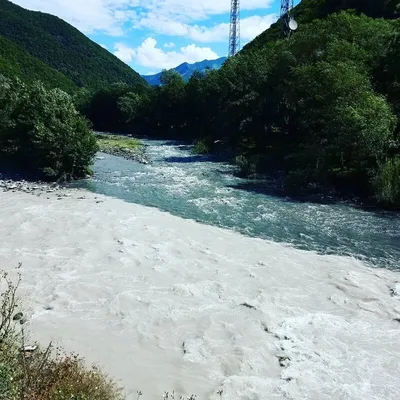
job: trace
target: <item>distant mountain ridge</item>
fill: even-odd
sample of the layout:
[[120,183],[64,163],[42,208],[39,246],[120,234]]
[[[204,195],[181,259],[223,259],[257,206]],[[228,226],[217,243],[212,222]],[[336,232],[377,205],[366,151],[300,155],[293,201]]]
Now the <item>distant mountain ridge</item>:
[[[45,64],[50,68],[65,76],[65,80],[61,77],[64,87],[69,80],[77,87],[86,87],[90,89],[94,89],[109,85],[115,82],[122,82],[132,85],[140,83],[146,84],[139,74],[112,54],[91,40],[78,30],[58,17],[40,12],[29,11],[7,0],[0,0],[0,37],[8,39],[7,46],[11,48],[10,42],[16,45],[15,52],[9,60],[6,54],[2,53],[2,62],[4,66],[7,62],[13,63],[13,67],[3,69],[25,72],[24,71],[29,69],[29,56],[35,58]],[[39,63],[35,63],[42,73],[46,69],[40,67]],[[58,74],[51,73],[54,79]],[[29,54],[23,55],[23,51]]]
[[[226,61],[227,57],[222,57],[215,60],[205,60],[191,64],[185,62],[173,69],[181,75],[185,81],[188,81],[195,71],[201,72],[205,72],[209,69],[213,70],[221,68],[224,62]],[[160,80],[162,72],[152,75],[141,75],[150,85],[160,85]]]

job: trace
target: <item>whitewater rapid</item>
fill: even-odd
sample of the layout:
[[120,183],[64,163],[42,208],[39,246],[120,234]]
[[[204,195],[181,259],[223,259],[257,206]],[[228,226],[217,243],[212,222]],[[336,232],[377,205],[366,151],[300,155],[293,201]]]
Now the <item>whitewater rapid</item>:
[[143,391],[143,399],[159,399],[166,390],[187,396],[194,393],[201,399],[217,399],[222,389],[222,399],[313,399],[356,399],[371,400],[400,398],[400,273],[385,269],[369,268],[359,259],[334,255],[324,255],[257,238],[247,237],[235,232],[177,217],[159,210],[84,191],[66,190],[65,198],[47,192],[39,196],[22,193],[0,193],[0,268],[11,270],[22,261],[23,283],[21,289],[33,338],[44,344],[52,340],[100,365],[123,384],[129,399],[136,399],[137,390]]
[[366,211],[358,207],[353,207],[332,197],[322,197],[295,199],[287,197],[278,189],[275,181],[251,181],[235,176],[235,167],[223,160],[210,157],[193,155],[190,146],[175,142],[145,140],[146,150],[152,161],[152,165],[142,165],[117,157],[101,154],[95,162],[93,178],[78,183],[77,185],[93,192],[103,194],[146,206],[152,206],[177,216],[237,231],[246,235],[289,244],[301,249],[315,251],[322,254],[344,255],[354,257],[375,266],[393,269],[400,269],[400,213],[386,212],[375,210]]

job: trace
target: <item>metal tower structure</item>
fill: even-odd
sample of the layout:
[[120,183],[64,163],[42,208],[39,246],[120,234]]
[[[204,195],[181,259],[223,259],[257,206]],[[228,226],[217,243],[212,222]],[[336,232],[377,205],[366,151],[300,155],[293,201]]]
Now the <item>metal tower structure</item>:
[[290,22],[292,18],[291,11],[293,9],[294,5],[294,0],[281,0],[281,8],[280,15],[282,22],[283,20],[284,28],[284,32],[285,36],[289,36],[291,31],[291,29],[289,26],[289,22]]
[[240,49],[240,0],[231,0],[230,26],[229,43],[229,57],[234,56]]

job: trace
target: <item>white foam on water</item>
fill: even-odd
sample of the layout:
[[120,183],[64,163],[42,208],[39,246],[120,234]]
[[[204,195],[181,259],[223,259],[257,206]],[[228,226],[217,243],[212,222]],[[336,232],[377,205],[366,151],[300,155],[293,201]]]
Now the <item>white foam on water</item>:
[[[180,146],[158,141],[146,141],[147,151],[154,162],[150,165],[143,166],[111,156],[95,165],[95,178],[89,182],[88,187],[92,190],[144,205],[153,206],[180,216],[231,229],[250,235],[292,244],[300,248],[317,251],[326,254],[352,255],[377,265],[395,269],[399,268],[397,260],[400,256],[399,214],[367,212],[339,203],[326,205],[298,202],[280,197],[273,194],[273,182],[251,182],[234,176],[235,167],[223,162],[213,162],[211,158],[194,156],[190,151],[190,146]],[[110,170],[120,170],[120,177],[110,176]],[[272,189],[271,195],[263,194],[263,189]],[[114,185],[114,181],[122,181],[124,185]]]
[[95,195],[85,193],[86,200],[77,200],[83,194],[75,191],[70,197],[59,200],[51,194],[48,200],[22,193],[0,193],[0,267],[9,270],[22,261],[23,284],[20,291],[29,310],[32,333],[43,344],[51,340],[61,343],[69,350],[77,351],[90,361],[99,363],[126,387],[129,399],[136,399],[136,390],[142,390],[144,399],[160,398],[165,389],[184,395],[197,394],[199,399],[218,399],[217,390],[222,389],[224,399],[356,399],[371,400],[400,398],[400,302],[399,291],[400,273],[381,269],[371,269],[355,259],[336,256],[323,256],[182,219],[156,210],[97,195],[103,202],[96,204]]
[[201,197],[193,199],[188,200],[188,203],[191,203],[197,206],[201,211],[210,213],[214,213],[219,211],[214,207],[224,206],[228,206],[231,208],[239,210],[242,206],[242,202],[236,198],[232,197],[225,196],[223,197]]

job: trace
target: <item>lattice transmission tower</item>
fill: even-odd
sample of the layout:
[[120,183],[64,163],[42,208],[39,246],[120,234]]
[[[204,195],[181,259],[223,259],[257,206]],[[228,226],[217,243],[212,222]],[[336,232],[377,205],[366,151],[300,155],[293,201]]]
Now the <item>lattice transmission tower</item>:
[[231,0],[230,24],[229,45],[229,57],[234,56],[240,49],[240,0]]
[[294,6],[294,0],[281,0],[281,8],[280,15],[282,22],[283,20],[284,28],[284,32],[285,36],[289,36],[292,29],[290,28],[289,24],[292,19],[292,10]]

